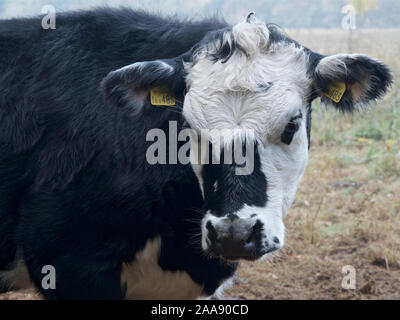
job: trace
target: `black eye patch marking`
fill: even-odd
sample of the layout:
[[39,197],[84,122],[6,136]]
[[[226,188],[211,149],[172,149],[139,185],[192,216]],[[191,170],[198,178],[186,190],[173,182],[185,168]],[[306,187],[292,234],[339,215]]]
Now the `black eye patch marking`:
[[298,116],[292,118],[286,126],[284,131],[281,136],[281,142],[285,144],[290,145],[294,137],[295,133],[299,130],[301,122],[300,120],[301,120],[303,116],[301,110]]
[[[220,217],[230,213],[234,213],[242,209],[246,205],[260,207],[265,207],[268,199],[267,194],[267,179],[261,168],[261,161],[257,143],[255,144],[254,151],[254,171],[249,175],[236,175],[236,169],[240,164],[236,163],[233,149],[228,151],[233,153],[231,154],[232,164],[224,164],[225,154],[225,149],[221,150],[220,164],[203,164],[201,174],[203,179],[204,193],[204,204],[203,209],[210,212],[214,215]],[[242,154],[244,157],[247,153],[245,143],[242,146]],[[218,184],[218,190],[215,192],[214,185],[216,181]]]

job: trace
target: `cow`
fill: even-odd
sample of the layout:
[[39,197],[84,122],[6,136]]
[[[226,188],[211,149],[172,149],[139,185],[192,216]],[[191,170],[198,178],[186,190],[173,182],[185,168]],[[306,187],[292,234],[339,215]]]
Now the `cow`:
[[[127,9],[100,8],[87,11],[59,13],[55,29],[42,29],[40,17],[3,20],[0,24],[0,267],[2,288],[15,289],[33,286],[47,299],[194,299],[218,294],[234,276],[239,262],[244,259],[254,261],[283,247],[285,239],[284,219],[291,205],[307,163],[310,141],[312,101],[318,98],[325,104],[344,112],[352,112],[381,97],[391,85],[392,77],[389,68],[381,62],[361,54],[342,54],[327,56],[314,52],[291,39],[275,25],[262,23],[251,12],[241,23],[230,25],[221,19],[183,20]],[[244,146],[253,145],[252,170],[247,174],[236,174],[242,164],[235,161],[218,163],[203,161],[185,163],[150,164],[145,154],[154,141],[149,141],[147,133],[154,129],[166,132],[167,141],[173,140],[168,129],[171,122],[176,122],[178,130],[236,130],[228,142],[212,148],[209,159],[235,146],[245,153]],[[161,106],[152,102],[151,91],[161,87]],[[53,285],[42,285],[48,270],[54,273]]]

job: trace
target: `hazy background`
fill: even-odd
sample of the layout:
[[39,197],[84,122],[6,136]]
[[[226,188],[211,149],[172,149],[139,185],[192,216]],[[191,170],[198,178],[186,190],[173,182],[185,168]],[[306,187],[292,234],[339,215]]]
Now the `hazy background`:
[[274,22],[285,28],[339,28],[343,17],[340,9],[347,4],[352,4],[359,8],[358,27],[367,28],[387,28],[400,27],[400,0],[245,0],[198,0],[194,1],[182,0],[55,0],[0,0],[0,18],[41,14],[41,8],[45,5],[53,5],[58,11],[65,10],[87,8],[98,6],[110,6],[114,7],[123,6],[159,11],[165,14],[176,14],[199,18],[203,16],[217,13],[222,15],[230,22],[239,22],[248,11],[255,10],[258,17],[267,22]]

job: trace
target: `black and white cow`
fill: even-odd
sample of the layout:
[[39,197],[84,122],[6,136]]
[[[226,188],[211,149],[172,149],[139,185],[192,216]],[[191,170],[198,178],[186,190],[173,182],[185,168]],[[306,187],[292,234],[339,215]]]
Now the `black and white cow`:
[[[129,10],[101,9],[57,15],[57,30],[42,30],[40,18],[4,20],[0,24],[0,265],[3,288],[21,288],[33,285],[48,299],[91,299],[152,298],[185,299],[211,295],[234,275],[239,259],[255,260],[284,246],[284,221],[307,163],[311,126],[311,102],[318,97],[342,111],[353,111],[384,94],[391,82],[390,70],[382,63],[361,54],[344,54],[325,57],[311,51],[285,36],[276,27],[258,22],[252,13],[244,21],[234,26],[215,20],[184,22]],[[176,121],[181,129],[189,127],[193,130],[236,129],[240,143],[254,145],[254,167],[250,175],[236,175],[237,164],[149,164],[145,153],[151,144],[145,137],[151,129],[158,128],[168,132],[170,121]],[[149,102],[149,91],[158,86],[168,87],[176,100],[176,106],[156,107]],[[56,273],[56,288],[46,290],[42,286],[43,266],[54,266]],[[345,87],[338,95],[329,94],[338,83]],[[254,132],[252,137],[239,134],[247,130]]]

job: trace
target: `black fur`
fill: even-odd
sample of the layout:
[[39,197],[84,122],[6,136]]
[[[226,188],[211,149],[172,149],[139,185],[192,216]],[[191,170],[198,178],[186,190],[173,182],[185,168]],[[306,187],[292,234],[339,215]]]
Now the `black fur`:
[[[145,13],[128,10],[101,9],[93,11],[62,14],[57,15],[57,30],[42,30],[40,18],[0,21],[0,177],[0,269],[4,269],[14,260],[17,248],[23,252],[31,277],[47,299],[119,299],[123,297],[120,281],[121,263],[132,261],[136,253],[143,248],[147,240],[158,235],[162,236],[161,266],[167,270],[185,270],[211,294],[223,280],[231,276],[236,267],[204,256],[198,244],[193,244],[193,235],[200,233],[202,199],[198,184],[190,165],[150,166],[145,159],[146,142],[145,135],[149,129],[167,127],[170,119],[182,123],[181,114],[160,108],[149,108],[142,113],[129,117],[113,108],[102,99],[101,81],[109,72],[138,61],[150,61],[160,59],[172,59],[186,52],[202,39],[207,32],[225,27],[225,23],[213,20],[192,23],[162,18]],[[43,265],[54,265],[57,272],[57,290],[41,290],[42,270]],[[119,105],[118,96],[112,102]]]
[[[234,153],[234,145],[231,151],[222,150],[220,164],[214,164],[210,158],[209,164],[203,165],[201,174],[204,182],[204,196],[205,200],[204,207],[206,211],[210,210],[211,214],[220,217],[234,213],[242,209],[245,205],[263,207],[267,204],[267,180],[261,169],[261,163],[257,145],[254,146],[254,168],[251,174],[247,175],[236,175],[236,169],[245,165],[236,163]],[[246,157],[246,161],[252,161],[249,156],[249,149],[245,147],[247,143],[243,143],[242,148],[242,155]],[[224,156],[227,152],[231,152],[232,164],[226,164],[227,161],[224,161]],[[216,183],[217,189],[213,189]]]

